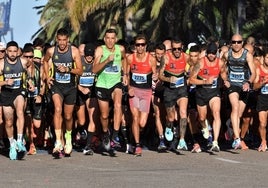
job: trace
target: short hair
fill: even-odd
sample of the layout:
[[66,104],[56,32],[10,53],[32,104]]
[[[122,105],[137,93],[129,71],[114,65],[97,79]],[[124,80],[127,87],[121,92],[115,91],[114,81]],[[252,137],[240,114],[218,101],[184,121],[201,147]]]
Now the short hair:
[[113,33],[117,35],[117,31],[115,29],[111,28],[110,28],[106,30],[105,33],[105,34],[109,33]]
[[64,28],[60,28],[57,32],[57,35],[69,36],[69,34],[68,30]]
[[197,45],[192,46],[189,50],[189,52],[200,52],[200,47]]
[[176,36],[172,38],[171,43],[182,43],[182,40],[178,37]]
[[143,40],[141,39],[145,40],[146,43],[147,41],[145,34],[141,33],[137,35],[136,36],[134,41],[136,42],[138,40]]
[[157,49],[166,51],[166,46],[162,43],[158,43],[157,45],[156,43],[155,49]]
[[43,47],[44,45],[44,40],[38,37],[36,38],[35,38],[33,42],[33,46],[36,47],[38,46]]
[[26,53],[30,52],[34,53],[34,49],[33,46],[29,45],[25,45],[22,50],[23,53]]
[[10,46],[14,46],[18,48],[19,47],[17,42],[13,41],[11,41],[7,43],[6,48],[6,49],[10,47]]

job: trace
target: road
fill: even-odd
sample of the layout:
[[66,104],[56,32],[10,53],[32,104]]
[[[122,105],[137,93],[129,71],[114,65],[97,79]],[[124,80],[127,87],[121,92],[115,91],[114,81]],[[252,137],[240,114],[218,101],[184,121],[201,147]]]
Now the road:
[[117,152],[116,157],[112,157],[98,153],[96,153],[92,156],[85,156],[80,152],[73,152],[71,157],[65,157],[61,159],[53,159],[52,156],[43,150],[39,150],[36,156],[26,156],[24,160],[18,161],[11,161],[4,155],[0,156],[1,171],[0,182],[3,187],[60,187],[107,187],[111,188],[116,187],[151,187],[155,188],[160,187],[174,188],[211,187],[241,187],[245,188],[250,187],[268,187],[268,152],[260,153],[252,149],[245,151],[228,149],[217,153],[204,152],[196,154],[186,151],[176,154],[172,152],[161,153],[144,149],[142,157],[136,157],[133,155],[122,152]]

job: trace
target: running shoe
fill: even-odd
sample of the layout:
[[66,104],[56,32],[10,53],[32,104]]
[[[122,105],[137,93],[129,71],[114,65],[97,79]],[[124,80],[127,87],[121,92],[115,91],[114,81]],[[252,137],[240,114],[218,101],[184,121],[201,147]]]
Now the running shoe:
[[201,129],[203,130],[201,130],[204,138],[207,139],[209,138],[209,129],[207,119],[205,122],[206,126]]
[[108,151],[110,150],[111,146],[110,140],[109,136],[110,136],[108,132],[107,134],[103,135],[103,137],[102,144],[105,150]]
[[62,152],[63,148],[61,143],[56,143],[54,148],[52,152],[52,156],[57,159],[61,158],[62,156]]
[[130,144],[126,144],[126,153],[130,154],[133,153],[133,146]]
[[65,142],[64,151],[65,155],[70,155],[72,152],[72,138],[70,133],[66,132],[65,135]]
[[9,156],[10,160],[17,160],[17,152],[16,143],[12,144],[10,147]]
[[210,151],[219,152],[220,151],[220,147],[218,146],[218,142],[217,141],[213,141],[212,143],[212,147],[211,147]]
[[180,139],[179,142],[178,147],[177,145],[177,150],[182,150],[187,151],[188,149],[187,145],[184,139]]
[[35,155],[36,153],[36,148],[34,144],[32,144],[34,143],[30,144],[30,146],[29,150],[27,154],[30,155]]
[[68,141],[67,139],[64,147],[64,151],[65,155],[70,155],[72,152],[72,144],[71,139],[68,139]]
[[266,152],[267,148],[267,145],[265,144],[261,144],[258,149],[259,152]]
[[80,139],[84,140],[84,142],[87,138],[87,132],[84,128],[81,132],[80,130]]
[[202,151],[199,144],[197,142],[195,145],[194,143],[193,149],[190,151],[193,153],[198,153],[202,152]]
[[158,147],[158,151],[162,151],[166,150],[167,147],[166,146],[163,139],[161,139]]
[[169,147],[169,150],[172,151],[176,151],[177,143],[178,145],[178,139],[176,136],[171,143]]
[[27,153],[26,148],[23,142],[21,141],[17,141],[17,157],[19,160],[23,159],[26,153]]
[[91,145],[87,145],[83,150],[83,154],[86,155],[93,155],[94,153],[90,146]]
[[234,140],[232,144],[232,148],[235,149],[240,149],[241,147],[241,143],[240,138],[238,138]]
[[241,148],[243,150],[248,150],[249,148],[243,140],[241,140],[241,144],[240,142]]
[[138,145],[135,149],[135,151],[134,155],[137,156],[141,156],[142,154],[142,148],[139,146]]
[[213,136],[211,134],[211,132],[207,140],[207,147],[212,147],[213,141]]
[[165,130],[165,137],[167,141],[172,141],[173,139],[173,133],[172,128],[166,127]]
[[111,147],[114,148],[121,148],[120,140],[118,136],[114,137],[111,141]]

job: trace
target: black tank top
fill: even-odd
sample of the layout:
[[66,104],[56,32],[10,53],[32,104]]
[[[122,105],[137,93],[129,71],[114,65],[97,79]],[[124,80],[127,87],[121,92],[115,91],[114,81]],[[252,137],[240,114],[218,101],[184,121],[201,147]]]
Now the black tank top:
[[71,45],[69,43],[68,45],[68,49],[66,52],[62,53],[58,51],[58,45],[55,46],[54,53],[52,57],[52,60],[54,68],[53,78],[55,79],[54,82],[54,84],[59,85],[57,84],[61,85],[63,84],[67,86],[65,87],[71,86],[75,86],[76,82],[75,81],[75,75],[74,75],[70,73],[64,73],[60,72],[57,70],[57,66],[62,65],[66,67],[73,68],[74,62],[72,55]]
[[248,51],[245,48],[242,54],[239,58],[235,58],[232,56],[232,52],[231,48],[228,52],[228,60],[227,64],[228,68],[228,78],[231,84],[232,85],[242,87],[243,83],[250,78],[250,70],[246,59]]
[[25,70],[22,65],[20,58],[17,58],[17,62],[14,64],[10,64],[5,57],[4,62],[4,67],[3,72],[4,80],[10,79],[10,78],[14,79],[14,81],[13,85],[9,86],[10,85],[5,85],[4,88],[13,89],[18,89],[23,87],[23,76],[26,71]]

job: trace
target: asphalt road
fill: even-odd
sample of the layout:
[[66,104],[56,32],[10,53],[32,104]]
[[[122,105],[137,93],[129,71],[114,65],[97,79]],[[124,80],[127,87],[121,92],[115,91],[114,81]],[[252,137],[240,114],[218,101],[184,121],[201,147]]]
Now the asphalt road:
[[111,157],[107,155],[96,153],[92,156],[86,156],[79,152],[73,152],[70,158],[65,157],[61,159],[53,159],[52,156],[43,150],[39,150],[36,156],[26,156],[24,160],[18,161],[10,161],[8,157],[0,155],[1,172],[0,175],[0,183],[1,187],[65,187],[107,187],[111,188],[116,187],[152,187],[156,188],[161,187],[170,188],[177,187],[182,188],[201,187],[241,187],[245,188],[250,187],[268,187],[268,152],[260,153],[252,149],[245,151],[228,149],[217,153],[204,152],[196,154],[186,151],[176,154],[172,152],[161,153],[144,149],[142,157],[136,157],[133,155],[122,152],[117,152],[115,157]]

